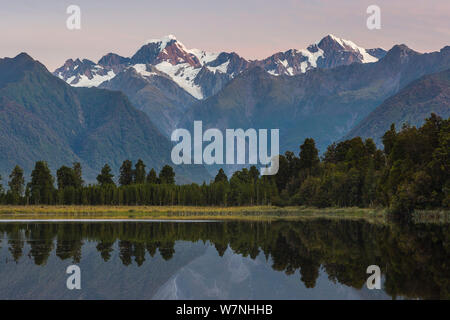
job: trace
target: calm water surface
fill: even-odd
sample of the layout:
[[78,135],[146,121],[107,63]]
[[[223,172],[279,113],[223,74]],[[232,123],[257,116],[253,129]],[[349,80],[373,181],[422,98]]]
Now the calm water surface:
[[[112,222],[0,222],[0,299],[394,299],[450,299],[450,225],[423,224],[405,225],[373,223],[360,221],[316,219],[307,221],[251,222],[145,222],[132,221]],[[366,268],[370,265],[378,265],[382,272],[382,290],[368,290],[365,283],[367,279]],[[74,263],[81,268],[81,290],[68,290],[66,268]]]

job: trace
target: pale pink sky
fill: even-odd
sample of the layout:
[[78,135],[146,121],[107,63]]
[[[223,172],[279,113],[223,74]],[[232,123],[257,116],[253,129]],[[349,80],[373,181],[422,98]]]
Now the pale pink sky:
[[[367,48],[380,47],[388,49],[395,44],[403,43],[420,52],[435,51],[450,43],[450,0],[444,0],[369,0],[342,0],[338,1],[310,0],[200,0],[182,1],[130,0],[126,1],[106,0],[17,0],[1,2],[0,7],[0,57],[12,57],[24,51],[43,63],[52,71],[69,58],[87,58],[96,62],[103,54],[113,52],[130,57],[147,39],[158,38],[171,33],[189,48],[197,48],[215,52],[224,51],[234,51],[248,59],[264,58],[276,52],[294,48],[305,48],[330,33]],[[82,30],[72,32],[66,28],[66,8],[71,4],[79,5],[82,13]],[[381,8],[381,30],[368,30],[366,26],[367,6],[375,4]]]

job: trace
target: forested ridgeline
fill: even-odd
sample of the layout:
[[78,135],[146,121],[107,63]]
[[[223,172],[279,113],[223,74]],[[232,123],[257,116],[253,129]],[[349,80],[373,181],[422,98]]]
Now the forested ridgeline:
[[[176,243],[186,241],[196,243],[200,241],[215,247],[219,256],[223,256],[228,250],[255,260],[260,254],[269,260],[273,269],[288,274],[296,274],[296,278],[310,288],[315,287],[320,271],[324,270],[333,281],[359,289],[363,287],[367,279],[366,268],[372,264],[379,265],[386,279],[384,286],[387,293],[393,297],[402,296],[410,298],[450,299],[450,267],[448,263],[450,234],[449,225],[425,224],[394,224],[370,223],[361,220],[316,219],[301,221],[247,222],[200,223],[147,223],[131,222],[109,223],[30,223],[0,224],[0,246],[9,251],[8,260],[15,263],[27,258],[37,265],[45,265],[53,258],[57,257],[62,260],[69,260],[77,264],[85,258],[93,257],[83,249],[87,243],[94,242],[99,256],[106,262],[117,256],[125,266],[141,266],[145,263],[158,264],[158,256],[170,261],[177,254]],[[1,239],[8,239],[2,243]]]
[[56,171],[56,183],[45,161],[37,161],[29,183],[25,184],[24,171],[17,165],[9,176],[7,192],[0,186],[0,202],[4,204],[117,205],[186,205],[209,206],[276,205],[301,205],[321,207],[375,207],[388,207],[395,212],[407,214],[416,209],[450,208],[450,119],[446,120],[432,114],[420,128],[404,125],[398,133],[393,124],[383,137],[383,150],[378,149],[372,139],[363,140],[358,137],[330,145],[321,158],[312,138],[307,138],[301,146],[298,155],[289,151],[279,157],[279,172],[273,176],[261,176],[255,166],[234,172],[229,179],[221,168],[213,181],[201,184],[176,185],[174,169],[168,165],[164,166],[158,174],[152,168],[148,173],[142,160],[138,160],[135,165],[129,160],[124,160],[116,182],[109,164],[105,164],[97,178],[97,184],[85,184],[82,177],[82,169],[80,163],[74,163],[72,167],[63,166]]

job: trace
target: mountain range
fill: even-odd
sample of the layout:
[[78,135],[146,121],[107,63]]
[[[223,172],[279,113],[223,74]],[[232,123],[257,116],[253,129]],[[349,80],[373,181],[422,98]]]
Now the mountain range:
[[[381,136],[393,121],[399,129],[405,121],[417,126],[432,112],[447,118],[450,110],[448,71],[450,67],[450,47],[444,47],[439,52],[419,53],[403,45],[396,45],[388,51],[380,48],[365,49],[350,41],[329,35],[305,49],[280,52],[261,60],[247,60],[232,52],[212,53],[196,49],[188,49],[173,36],[147,41],[132,57],[123,57],[113,53],[106,54],[96,63],[86,59],[69,59],[51,74],[44,66],[25,54],[0,60],[0,172],[4,177],[17,163],[29,171],[36,160],[46,159],[54,170],[59,165],[80,161],[85,169],[88,181],[92,181],[104,163],[109,162],[116,174],[123,159],[136,160],[141,157],[148,167],[160,168],[165,163],[171,164],[169,135],[176,128],[192,129],[193,120],[203,120],[203,128],[249,128],[280,129],[280,151],[292,150],[297,153],[298,147],[306,137],[313,137],[322,153],[330,143],[352,136],[373,137],[379,144]],[[209,165],[209,175],[203,166],[176,167],[178,182],[209,180],[217,168]]]
[[98,86],[104,82],[112,79],[129,68],[134,68],[142,77],[148,77],[154,74],[154,70],[158,70],[164,73],[196,99],[204,99],[218,92],[229,81],[246,69],[256,66],[260,66],[272,75],[293,75],[300,74],[315,68],[330,68],[353,63],[364,63],[375,62],[385,55],[386,51],[380,48],[370,49],[365,49],[358,46],[351,41],[342,39],[330,34],[306,49],[299,50],[293,49],[283,52],[278,52],[263,60],[246,60],[234,52],[213,53],[196,49],[188,49],[173,35],[166,36],[161,39],[148,40],[132,57],[123,57],[113,53],[106,54],[96,63],[87,59],[69,59],[53,73],[73,86]]
[[[306,137],[313,137],[320,151],[325,151],[326,147],[346,134],[385,100],[394,95],[411,82],[427,74],[439,72],[450,68],[450,47],[445,47],[439,52],[423,54],[414,51],[403,45],[396,45],[381,59],[374,63],[355,63],[328,69],[316,69],[294,76],[273,76],[260,67],[249,68],[234,79],[217,94],[195,104],[188,110],[178,127],[191,128],[193,120],[203,120],[203,127],[226,128],[280,128],[280,150],[298,151],[298,147]],[[446,99],[443,108],[448,109],[450,102]],[[383,121],[390,124],[392,120],[386,117]]]
[[[171,163],[170,157],[171,143],[153,124],[145,114],[133,107],[123,92],[94,88],[73,88],[60,79],[54,76],[40,63],[32,59],[29,55],[23,53],[13,58],[0,59],[0,172],[5,178],[16,164],[25,169],[26,173],[30,173],[36,160],[46,160],[53,171],[62,165],[70,165],[76,161],[82,163],[85,179],[92,182],[104,164],[108,162],[116,175],[123,160],[128,159],[135,161],[140,158],[150,167],[160,170],[163,165]],[[209,180],[209,175],[203,167],[190,166],[188,171],[184,166],[175,167],[179,182]]]
[[354,63],[367,63],[379,61],[387,52],[380,48],[366,50],[349,41],[330,35],[302,50],[293,49],[275,54],[263,60],[247,60],[232,52],[212,53],[196,49],[188,49],[172,35],[159,39],[147,41],[132,57],[126,58],[113,53],[106,54],[96,63],[87,59],[69,59],[53,73],[74,87],[88,87],[97,86],[109,89],[125,91],[133,104],[153,118],[155,113],[163,115],[153,123],[167,135],[173,130],[187,108],[199,100],[203,100],[221,91],[228,82],[240,75],[243,71],[257,67],[261,67],[271,75],[280,76],[294,76],[316,68],[327,69]]

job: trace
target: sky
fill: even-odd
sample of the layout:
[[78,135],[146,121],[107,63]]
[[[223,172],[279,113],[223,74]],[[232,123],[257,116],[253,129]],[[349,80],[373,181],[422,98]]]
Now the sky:
[[[324,35],[331,34],[352,41],[365,48],[381,47],[389,50],[393,45],[402,43],[419,52],[437,51],[450,43],[450,0],[444,0],[335,0],[331,1],[319,0],[174,0],[167,1],[151,0],[39,0],[0,0],[0,57],[12,57],[21,52],[26,52],[47,66],[51,71],[60,66],[69,58],[87,58],[96,62],[106,53],[113,52],[127,57],[132,55],[149,39],[156,39],[172,33],[188,48],[196,48],[214,52],[233,51],[248,59],[261,59],[280,51],[305,48],[310,44],[318,42]],[[66,12],[67,7],[73,4],[81,8],[81,30],[69,30],[66,26],[66,21],[69,16]],[[369,5],[377,5],[381,11],[381,29],[369,30],[365,24],[369,15],[366,11]]]

